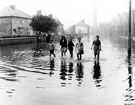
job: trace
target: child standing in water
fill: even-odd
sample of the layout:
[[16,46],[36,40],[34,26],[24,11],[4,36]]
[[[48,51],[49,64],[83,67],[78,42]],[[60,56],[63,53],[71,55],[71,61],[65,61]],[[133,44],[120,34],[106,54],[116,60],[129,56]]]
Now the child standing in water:
[[51,39],[49,44],[50,50],[50,58],[52,54],[55,58],[55,56],[54,52],[55,48],[54,44],[52,40]]
[[77,54],[77,59],[80,60],[82,59],[82,54],[84,54],[84,47],[82,41],[81,43],[81,38],[78,38],[78,43],[77,41],[75,49]]

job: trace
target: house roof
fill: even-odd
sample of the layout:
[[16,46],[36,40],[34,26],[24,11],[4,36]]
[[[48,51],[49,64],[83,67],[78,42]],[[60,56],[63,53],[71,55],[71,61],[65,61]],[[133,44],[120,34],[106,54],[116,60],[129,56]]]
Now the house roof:
[[88,24],[86,24],[84,20],[83,20],[79,22],[75,25],[78,26],[88,26]]
[[4,8],[0,10],[0,17],[13,17],[11,16],[15,17],[26,18],[30,19],[31,17],[31,16],[18,9],[14,8],[16,7],[12,5],[11,6]]

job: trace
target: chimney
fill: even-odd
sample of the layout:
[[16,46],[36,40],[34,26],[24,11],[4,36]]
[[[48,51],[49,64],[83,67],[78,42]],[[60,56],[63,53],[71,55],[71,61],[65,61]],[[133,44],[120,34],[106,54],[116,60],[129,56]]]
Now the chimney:
[[10,5],[9,7],[14,10],[16,9],[16,6],[14,5]]

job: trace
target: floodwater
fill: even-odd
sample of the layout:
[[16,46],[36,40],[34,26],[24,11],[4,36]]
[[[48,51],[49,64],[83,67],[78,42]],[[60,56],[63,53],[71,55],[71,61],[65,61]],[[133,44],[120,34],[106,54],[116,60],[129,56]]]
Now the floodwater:
[[48,45],[44,43],[32,44],[15,45],[5,46],[0,46],[0,105],[135,105],[135,50],[132,51],[132,59],[129,60],[127,57],[127,50],[125,41],[111,41],[108,39],[101,39],[102,43],[102,49],[101,56],[99,61],[95,61],[93,58],[93,53],[91,49],[92,37],[88,42],[85,37],[83,40],[85,49],[82,61],[77,61],[75,53],[73,59],[70,58],[68,52],[66,58],[60,58],[60,48],[59,43],[56,42],[56,58],[50,58],[49,56]]

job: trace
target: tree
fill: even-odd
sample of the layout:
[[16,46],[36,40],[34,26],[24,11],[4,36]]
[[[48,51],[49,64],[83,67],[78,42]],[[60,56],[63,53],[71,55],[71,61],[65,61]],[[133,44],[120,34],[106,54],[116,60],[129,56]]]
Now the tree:
[[44,32],[43,33],[55,32],[58,26],[58,24],[56,20],[48,16],[41,15],[37,15],[37,16],[32,17],[32,22],[31,20],[30,26],[32,26],[33,30],[37,32],[38,33]]

